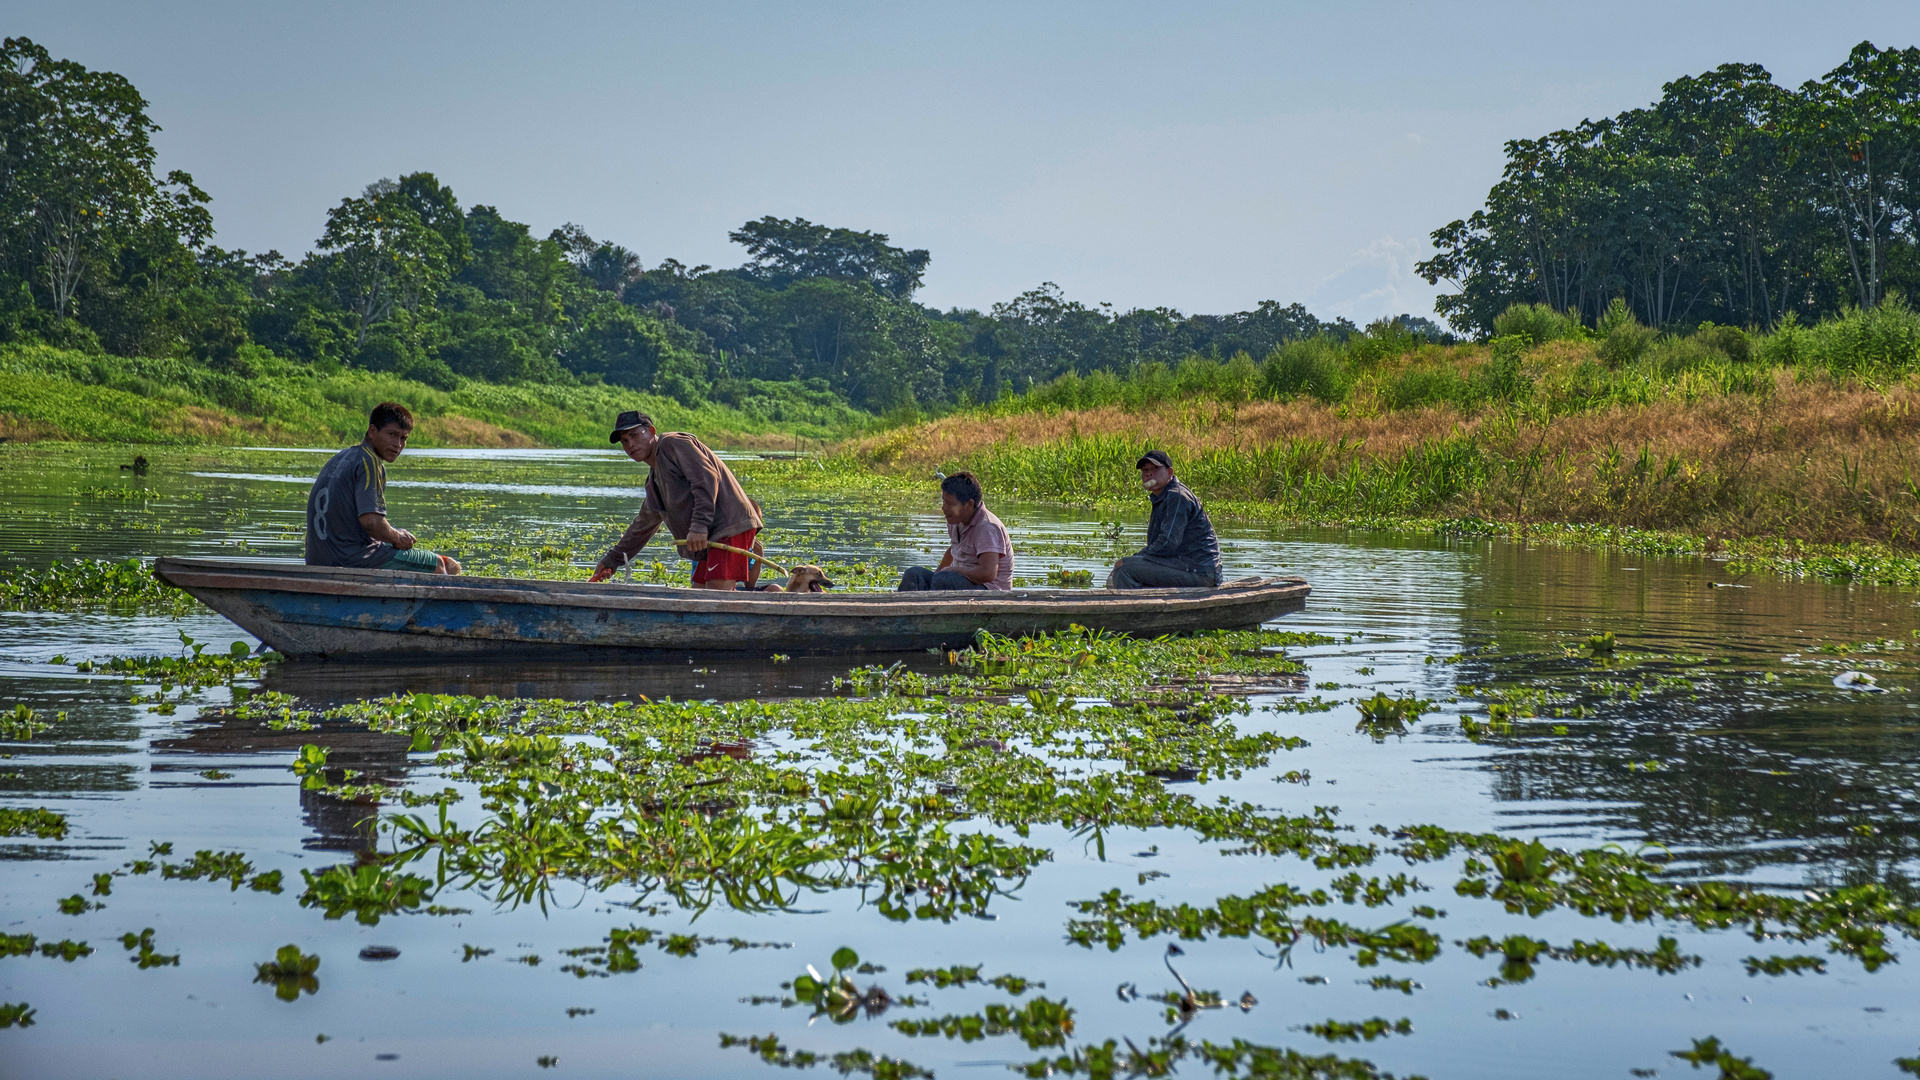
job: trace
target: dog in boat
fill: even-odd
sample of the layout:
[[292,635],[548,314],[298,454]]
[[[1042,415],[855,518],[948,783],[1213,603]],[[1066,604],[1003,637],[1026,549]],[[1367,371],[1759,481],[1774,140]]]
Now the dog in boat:
[[810,563],[802,563],[787,572],[787,583],[783,585],[762,585],[758,581],[760,565],[757,559],[754,564],[755,575],[743,587],[749,592],[825,592],[835,586],[827,577],[827,572]]
[[748,591],[822,592],[837,587],[816,564],[800,564],[791,568],[787,583],[784,587],[770,584],[761,586],[758,581],[764,558],[764,543],[756,536],[751,549],[755,557],[752,561],[748,580],[743,587]]
[[835,583],[828,579],[821,568],[812,564],[801,564],[791,568],[787,583],[782,591],[791,592],[822,592],[835,587]]

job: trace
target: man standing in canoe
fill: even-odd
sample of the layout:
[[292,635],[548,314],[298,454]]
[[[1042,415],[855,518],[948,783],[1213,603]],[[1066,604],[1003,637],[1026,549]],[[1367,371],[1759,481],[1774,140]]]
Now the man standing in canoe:
[[650,417],[635,410],[620,414],[608,441],[620,444],[633,461],[650,466],[642,508],[623,535],[598,562],[590,581],[604,581],[639,554],[663,523],[691,556],[700,556],[691,575],[694,587],[730,591],[749,577],[749,556],[710,548],[710,540],[749,552],[763,521],[729,468],[695,436],[681,432],[656,433]]
[[1137,460],[1142,486],[1149,496],[1151,507],[1146,546],[1138,553],[1116,561],[1105,587],[1112,589],[1187,587],[1217,587],[1224,577],[1221,557],[1211,522],[1197,496],[1174,476],[1169,456],[1162,450],[1149,450]]
[[340,451],[323,466],[310,491],[306,515],[305,562],[310,565],[399,570],[456,575],[462,570],[456,559],[416,547],[414,534],[391,526],[386,517],[384,464],[394,461],[404,450],[415,422],[410,412],[398,403],[384,402],[373,408],[363,443]]
[[896,591],[963,590],[1010,590],[1013,571],[1013,554],[1008,532],[1003,523],[983,505],[981,487],[972,473],[961,471],[945,477],[941,483],[942,509],[947,525],[950,545],[937,567],[911,566],[905,569]]

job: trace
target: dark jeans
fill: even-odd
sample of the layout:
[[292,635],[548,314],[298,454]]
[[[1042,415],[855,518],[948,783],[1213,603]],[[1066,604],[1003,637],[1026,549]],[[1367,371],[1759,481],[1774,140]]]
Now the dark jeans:
[[985,590],[988,586],[973,581],[956,571],[949,569],[935,571],[923,566],[909,566],[903,573],[897,591],[965,590]]
[[1121,559],[1110,574],[1106,588],[1115,589],[1215,587],[1219,583],[1210,570],[1198,570],[1150,556],[1134,555]]

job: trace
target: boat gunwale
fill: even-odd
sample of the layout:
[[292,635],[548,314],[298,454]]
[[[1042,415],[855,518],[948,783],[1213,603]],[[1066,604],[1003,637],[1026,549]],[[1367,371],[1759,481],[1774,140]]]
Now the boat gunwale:
[[761,592],[714,596],[710,591],[686,587],[488,577],[424,580],[425,575],[402,571],[310,566],[292,562],[163,556],[154,563],[154,575],[177,587],[197,589],[256,590],[397,600],[431,600],[529,604],[576,608],[796,617],[949,614],[958,606],[979,614],[1044,613],[1080,610],[1114,613],[1200,609],[1305,597],[1311,591],[1304,579],[1296,577],[1243,578],[1205,589],[1082,590],[1048,589],[987,596],[975,591],[930,594]]

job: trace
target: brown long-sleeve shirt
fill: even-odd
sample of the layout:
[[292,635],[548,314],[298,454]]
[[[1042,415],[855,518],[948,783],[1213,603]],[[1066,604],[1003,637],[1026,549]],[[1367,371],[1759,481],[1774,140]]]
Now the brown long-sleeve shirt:
[[600,560],[598,566],[617,570],[633,559],[664,523],[676,539],[683,539],[692,531],[704,531],[714,541],[762,527],[762,518],[729,468],[693,434],[672,431],[659,436],[641,510],[617,543]]

